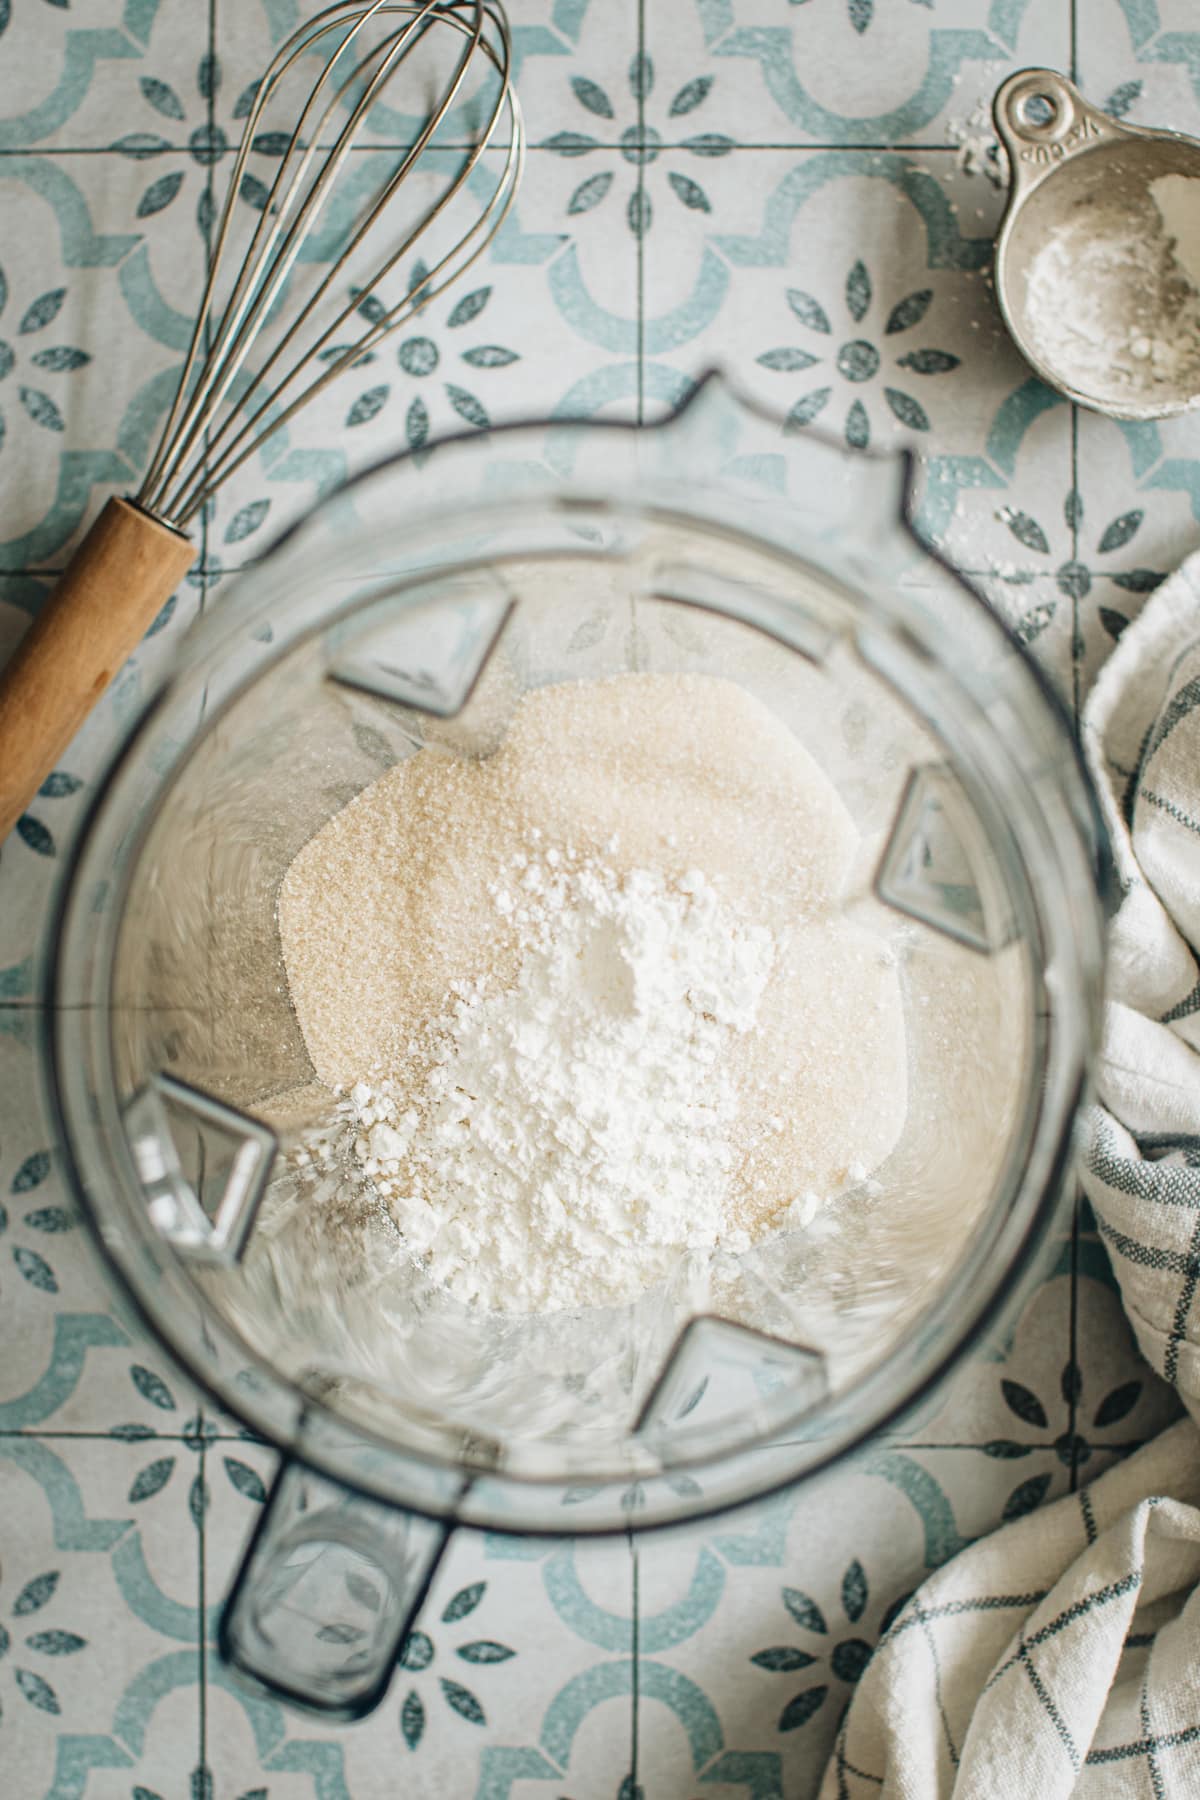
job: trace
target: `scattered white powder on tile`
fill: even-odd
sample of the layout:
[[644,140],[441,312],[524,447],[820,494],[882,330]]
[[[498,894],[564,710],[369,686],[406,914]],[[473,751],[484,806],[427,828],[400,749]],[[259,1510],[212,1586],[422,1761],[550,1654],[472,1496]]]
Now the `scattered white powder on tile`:
[[1174,175],[1158,178],[1141,193],[1113,198],[1099,192],[1075,207],[1069,218],[1040,246],[1029,267],[1025,308],[1032,349],[1057,375],[1091,397],[1136,403],[1142,397],[1151,404],[1172,390],[1200,391],[1200,179]]
[[964,174],[971,176],[982,174],[997,188],[1007,187],[1009,179],[1009,166],[1007,152],[997,138],[989,100],[981,97],[968,115],[948,120],[945,131],[946,141],[957,149],[957,164]]
[[[407,1263],[470,1306],[505,1312],[547,1312],[626,1301],[667,1279],[685,1256],[743,1249],[778,1231],[803,1228],[830,1197],[862,1183],[897,1143],[908,1107],[905,1038],[899,979],[886,941],[844,917],[840,900],[858,847],[857,833],[835,788],[790,732],[737,684],[711,677],[630,675],[535,690],[524,697],[496,754],[472,761],[430,747],[396,765],[332,818],[296,858],[280,890],[279,920],[290,991],[318,1078],[343,1096],[343,1135],[362,1186],[388,1209]],[[365,1255],[344,1212],[336,1254]],[[338,1153],[337,1134],[316,1149],[321,1160]]]

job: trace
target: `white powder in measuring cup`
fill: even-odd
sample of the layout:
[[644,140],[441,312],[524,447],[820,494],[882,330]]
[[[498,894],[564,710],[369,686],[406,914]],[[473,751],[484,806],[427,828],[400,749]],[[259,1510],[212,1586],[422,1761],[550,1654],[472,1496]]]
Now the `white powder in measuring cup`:
[[[734,683],[709,677],[633,675],[535,690],[524,697],[496,754],[468,761],[429,747],[395,766],[332,818],[296,858],[280,891],[279,920],[290,990],[318,1078],[343,1093],[343,1146],[363,1185],[388,1209],[405,1257],[463,1302],[497,1312],[545,1312],[626,1301],[665,1280],[684,1255],[740,1249],[810,1219],[827,1198],[863,1180],[897,1143],[907,1106],[904,1030],[898,974],[883,938],[844,919],[840,902],[858,839],[841,799],[814,761],[770,712]],[[356,1255],[348,1222],[338,1254]]]
[[1109,197],[1099,191],[1077,206],[1064,223],[1051,233],[1030,263],[1026,293],[1026,317],[1031,347],[1045,364],[1070,385],[1099,400],[1152,403],[1173,390],[1200,392],[1200,179],[1173,174],[1157,178],[1140,194]]

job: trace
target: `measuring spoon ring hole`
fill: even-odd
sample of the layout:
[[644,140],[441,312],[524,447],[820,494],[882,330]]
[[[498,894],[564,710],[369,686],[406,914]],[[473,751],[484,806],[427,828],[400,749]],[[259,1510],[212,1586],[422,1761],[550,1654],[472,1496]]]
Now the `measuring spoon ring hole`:
[[1005,122],[1015,138],[1035,143],[1056,142],[1072,129],[1079,109],[1074,91],[1051,71],[1036,71],[1025,80],[1015,82],[1004,99]]
[[1040,131],[1054,124],[1058,115],[1059,107],[1053,95],[1043,92],[1031,92],[1018,97],[1015,108],[1020,122],[1026,131]]

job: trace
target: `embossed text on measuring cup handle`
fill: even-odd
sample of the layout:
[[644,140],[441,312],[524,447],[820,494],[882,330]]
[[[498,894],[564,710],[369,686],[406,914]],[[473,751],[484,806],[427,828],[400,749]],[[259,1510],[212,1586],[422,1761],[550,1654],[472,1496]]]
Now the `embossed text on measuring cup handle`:
[[1050,170],[1071,156],[1122,132],[1120,126],[1088,103],[1075,85],[1057,71],[1033,68],[1016,72],[1001,85],[994,98],[993,111],[997,132],[1010,158],[1013,191],[1035,185]]

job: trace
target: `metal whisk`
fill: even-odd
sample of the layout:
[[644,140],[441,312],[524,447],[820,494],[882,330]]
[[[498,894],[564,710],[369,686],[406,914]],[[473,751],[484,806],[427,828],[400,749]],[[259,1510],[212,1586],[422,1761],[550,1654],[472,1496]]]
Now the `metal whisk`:
[[[487,248],[513,204],[523,165],[526,136],[511,71],[512,38],[501,0],[336,0],[303,24],[279,47],[256,91],[232,168],[204,291],[175,398],[136,498],[109,500],[0,678],[0,840],[6,835],[110,679],[128,657],[195,556],[185,530],[212,494],[307,403],[455,281]],[[338,253],[261,361],[255,347],[285,317],[297,260],[352,153],[369,112],[422,46],[437,46],[449,35],[453,63],[412,142],[356,219]],[[491,77],[482,122],[468,147],[437,152],[455,168],[429,205],[421,205],[343,302],[333,295],[374,229],[391,224],[388,215],[416,171],[429,172],[428,148],[481,64]],[[260,123],[286,77],[311,56],[322,62],[261,204],[253,236],[225,295],[221,292],[249,156],[264,147]],[[431,268],[421,267],[400,299],[387,306],[375,292],[439,222],[447,236]],[[365,314],[368,323],[342,343],[343,329]],[[491,181],[486,200],[474,191]]]

